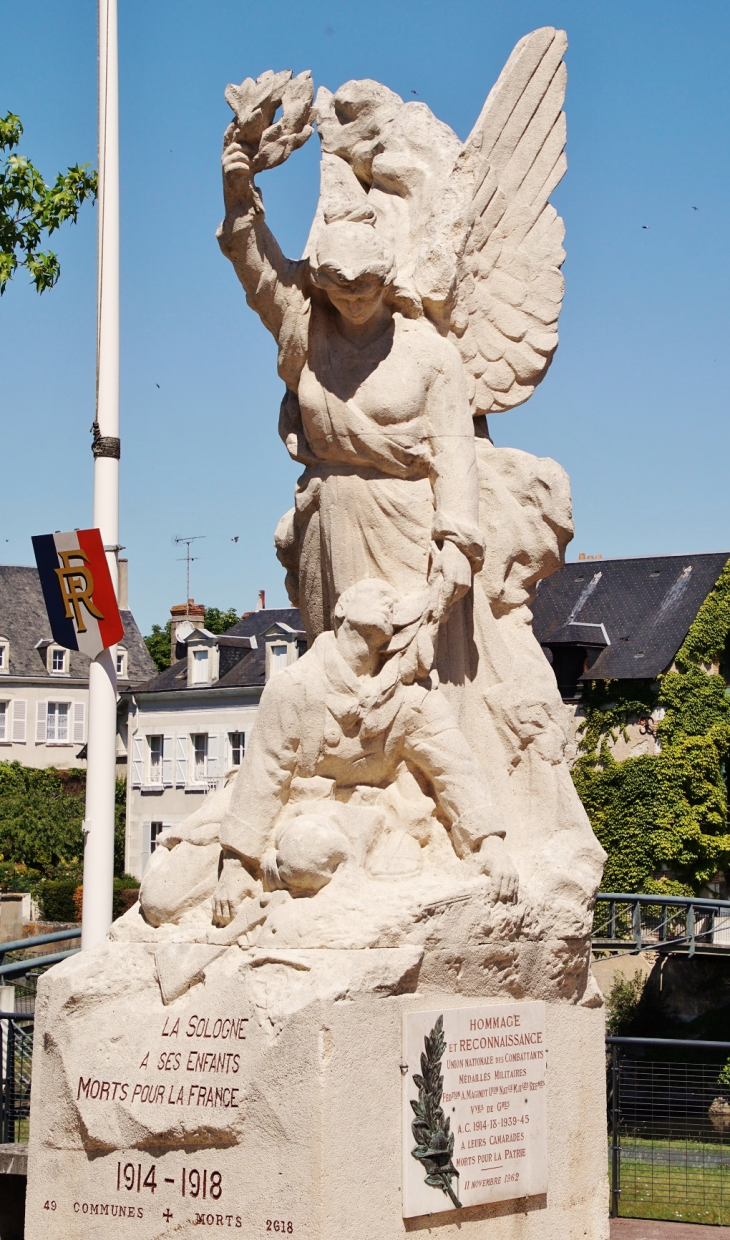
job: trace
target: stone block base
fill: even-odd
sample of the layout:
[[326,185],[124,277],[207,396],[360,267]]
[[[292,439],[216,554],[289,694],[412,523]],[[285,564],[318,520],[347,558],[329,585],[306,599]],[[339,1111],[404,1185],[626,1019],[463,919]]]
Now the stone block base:
[[[397,1240],[408,1233],[477,1240],[603,1240],[609,1237],[602,1008],[548,1001],[546,1010],[548,1153],[547,1195],[403,1220],[401,1199],[402,1133],[401,1017],[404,1010],[429,1010],[516,999],[515,994],[462,989],[455,971],[450,986],[429,984],[428,955],[415,948],[354,952],[327,951],[243,952],[235,948],[204,961],[200,946],[159,958],[148,945],[110,943],[54,967],[41,981],[36,1020],[26,1240],[111,1240],[132,1235],[137,1240],[167,1240],[236,1233],[249,1240],[289,1234],[300,1240]],[[165,1005],[161,993],[178,993],[187,975],[194,983]]]

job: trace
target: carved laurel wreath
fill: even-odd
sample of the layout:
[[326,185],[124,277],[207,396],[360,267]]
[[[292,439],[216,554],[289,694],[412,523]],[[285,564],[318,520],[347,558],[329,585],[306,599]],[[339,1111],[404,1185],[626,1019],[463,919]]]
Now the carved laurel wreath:
[[421,1055],[421,1074],[414,1074],[412,1078],[419,1091],[418,1100],[410,1100],[415,1116],[412,1126],[412,1133],[417,1143],[411,1154],[424,1166],[426,1184],[439,1189],[448,1195],[455,1207],[462,1206],[451,1185],[453,1177],[459,1178],[459,1173],[452,1161],[454,1146],[454,1134],[450,1132],[450,1121],[441,1107],[443,1079],[440,1073],[442,1058],[446,1048],[443,1032],[443,1016],[440,1015],[429,1035],[424,1038],[424,1051]]

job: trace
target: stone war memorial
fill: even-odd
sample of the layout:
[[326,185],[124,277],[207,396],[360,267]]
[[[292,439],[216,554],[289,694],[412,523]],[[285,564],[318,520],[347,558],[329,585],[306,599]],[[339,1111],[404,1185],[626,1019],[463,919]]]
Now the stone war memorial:
[[[563,290],[563,223],[548,199],[565,172],[565,33],[543,27],[518,42],[465,143],[427,108],[369,79],[315,92],[310,73],[267,72],[225,91],[233,114],[222,149],[225,217],[217,235],[249,302],[276,340],[283,385],[278,434],[303,471],[274,539],[292,603],[301,609],[309,641],[307,654],[268,681],[241,771],[164,840],[145,871],[139,903],[114,924],[107,942],[53,967],[42,980],[36,1007],[27,1240],[293,1235],[300,1240],[394,1240],[409,1233],[480,1240],[607,1240],[602,1001],[590,972],[590,925],[604,858],[572,784],[564,756],[567,722],[553,673],[532,633],[530,610],[538,583],[560,565],[573,531],[568,477],[554,460],[492,445],[486,418],[526,402],[551,365]],[[266,223],[261,181],[312,136],[315,124],[322,150],[320,199],[302,260],[285,258]]]

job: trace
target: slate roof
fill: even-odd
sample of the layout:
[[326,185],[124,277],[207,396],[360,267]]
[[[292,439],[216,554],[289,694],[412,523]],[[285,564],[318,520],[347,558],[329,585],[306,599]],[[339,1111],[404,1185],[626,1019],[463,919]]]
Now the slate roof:
[[[0,565],[0,636],[10,641],[9,676],[58,681],[60,677],[49,674],[46,667],[46,651],[34,649],[40,640],[51,640],[51,632],[36,567]],[[155,668],[130,610],[120,610],[124,626],[123,646],[128,652],[128,679],[132,681],[147,677]],[[76,651],[69,651],[69,679],[88,680],[90,658]]]
[[[239,659],[236,650],[236,662],[208,690],[242,687],[263,687],[265,683],[265,648],[262,635],[277,623],[282,623],[297,631],[303,630],[300,612],[294,608],[272,608],[251,612],[225,633],[227,637],[256,637],[258,641],[257,649],[244,649]],[[178,691],[187,689],[187,659],[181,659],[163,672],[142,684],[135,686],[134,693],[148,693]]]
[[730,553],[726,552],[585,561],[567,564],[539,584],[534,609],[534,633],[543,646],[590,646],[603,648],[581,679],[650,679],[669,668],[700,607],[718,579]]

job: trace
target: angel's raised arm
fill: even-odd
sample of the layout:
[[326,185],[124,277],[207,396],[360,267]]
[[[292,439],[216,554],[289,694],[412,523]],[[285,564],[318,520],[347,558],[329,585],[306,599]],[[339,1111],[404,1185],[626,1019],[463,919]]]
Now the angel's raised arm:
[[[306,262],[286,259],[266,223],[261,198],[253,179],[254,173],[279,165],[313,133],[311,125],[312,83],[308,72],[293,79],[289,71],[276,74],[269,71],[255,81],[248,79],[239,86],[228,86],[225,97],[237,116],[225,136],[222,163],[226,216],[217,233],[222,252],[231,260],[250,304],[279,343],[279,370],[287,385],[296,389],[301,348],[296,345],[307,316]],[[282,119],[273,121],[277,108],[282,107]]]
[[287,311],[303,307],[304,293],[303,289],[306,263],[286,258],[266,223],[262,203],[254,184],[248,157],[239,142],[232,142],[225,148],[222,161],[226,215],[216,234],[222,250],[232,263],[246,294],[249,305],[258,313],[264,324],[278,342]]

